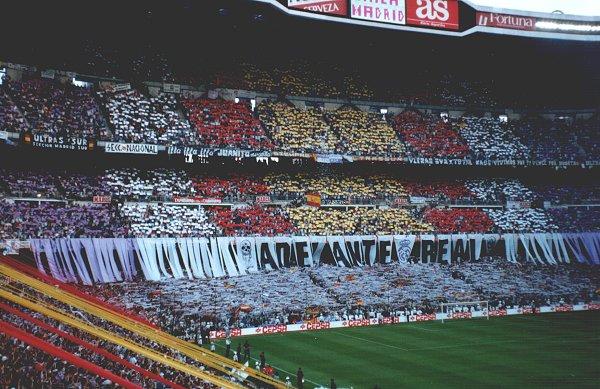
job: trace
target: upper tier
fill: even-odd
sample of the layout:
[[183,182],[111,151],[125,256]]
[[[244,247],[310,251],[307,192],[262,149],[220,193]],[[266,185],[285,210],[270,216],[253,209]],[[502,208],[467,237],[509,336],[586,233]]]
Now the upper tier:
[[11,81],[7,76],[0,90],[0,130],[16,133],[24,132],[108,141],[219,149],[230,149],[287,153],[344,155],[350,158],[372,158],[396,160],[416,160],[420,158],[439,158],[463,161],[558,161],[565,164],[577,165],[582,162],[599,160],[600,115],[591,113],[569,118],[544,115],[512,117],[506,121],[489,115],[480,116],[453,111],[449,117],[400,106],[388,107],[386,115],[370,106],[336,103],[318,103],[312,108],[305,101],[263,98],[226,100],[209,93],[211,99],[199,92],[187,93],[188,97],[160,92],[155,88],[150,88],[151,95],[127,86],[122,91],[100,90],[93,85],[87,88],[74,86],[67,82],[28,76],[19,81]]

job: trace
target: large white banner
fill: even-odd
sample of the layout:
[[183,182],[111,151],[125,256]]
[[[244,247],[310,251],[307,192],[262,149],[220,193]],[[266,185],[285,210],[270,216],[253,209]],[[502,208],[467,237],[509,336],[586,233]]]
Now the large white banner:
[[406,24],[405,5],[405,0],[384,0],[380,1],[366,0],[351,0],[351,10],[350,14],[352,18],[372,21],[389,23],[402,25]]
[[501,236],[492,234],[422,235],[340,236],[250,237],[186,238],[129,238],[111,239],[89,238],[67,239],[35,239],[30,242],[36,263],[40,270],[62,281],[90,284],[131,280],[140,271],[145,279],[155,281],[167,278],[206,278],[244,275],[262,270],[273,270],[285,267],[314,267],[326,264],[342,267],[369,266],[394,262],[454,263],[468,261],[478,261],[485,257],[502,257],[511,262],[520,261],[543,265],[554,265],[575,260],[580,263],[600,264],[600,233],[559,234],[555,233],[507,234]]

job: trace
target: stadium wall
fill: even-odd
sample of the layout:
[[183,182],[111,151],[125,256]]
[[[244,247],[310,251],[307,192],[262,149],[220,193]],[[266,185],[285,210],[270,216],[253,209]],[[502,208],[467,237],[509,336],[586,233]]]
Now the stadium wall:
[[[340,328],[361,327],[429,321],[436,321],[458,319],[470,319],[486,317],[486,311],[475,311],[473,312],[447,313],[443,313],[390,317],[375,319],[347,320],[343,321],[330,321],[307,323],[301,323],[285,325],[271,325],[258,327],[244,328],[235,328],[228,330],[210,331],[210,338],[215,339],[225,339],[229,333],[230,337],[261,335],[280,333],[323,330]],[[543,306],[538,308],[526,307],[521,307],[498,310],[489,310],[489,316],[494,317],[539,314],[563,312],[600,310],[600,303],[591,303],[589,304]]]

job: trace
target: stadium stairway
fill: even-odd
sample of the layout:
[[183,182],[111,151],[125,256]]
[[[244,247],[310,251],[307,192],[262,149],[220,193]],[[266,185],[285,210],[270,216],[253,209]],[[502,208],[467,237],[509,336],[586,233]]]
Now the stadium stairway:
[[70,363],[89,372],[110,380],[114,383],[128,389],[141,389],[141,387],[132,383],[113,373],[97,366],[90,362],[76,356],[70,353],[28,333],[4,321],[0,321],[0,332],[19,340],[46,353],[54,356]]
[[[44,282],[10,265],[11,259],[7,260],[3,257],[0,263],[0,274],[12,280],[23,284],[36,291],[72,307],[79,309],[89,314],[119,326],[137,335],[179,352],[224,375],[239,378],[251,377],[255,380],[269,385],[275,388],[286,388],[285,384],[273,378],[266,374],[207,350],[197,345],[185,341],[168,334],[150,325],[135,319],[126,314],[115,310],[108,304],[92,299],[80,291],[76,293],[61,287],[50,277],[51,283]],[[193,366],[171,358],[103,329],[87,323],[55,306],[49,306],[35,297],[31,298],[11,289],[6,283],[0,286],[0,297],[29,309],[35,311],[100,338],[127,348],[139,354],[183,372],[213,383],[224,388],[239,388],[239,385]]]
[[104,301],[82,291],[76,286],[65,283],[55,279],[42,272],[36,268],[20,262],[10,257],[6,256],[4,257],[0,257],[0,263],[3,262],[7,264],[11,267],[46,283],[50,284],[102,306],[129,317],[134,320],[144,323],[155,328],[157,328],[154,324],[148,321],[144,318],[126,310],[118,307],[112,306]]
[[130,362],[115,355],[102,348],[85,341],[73,335],[52,326],[41,320],[37,319],[26,313],[10,305],[0,302],[0,309],[13,315],[29,322],[45,330],[71,342],[79,345],[102,356],[107,359],[117,363],[126,368],[136,371],[146,378],[162,383],[174,389],[184,389],[184,387],[168,380],[161,376],[135,365]]

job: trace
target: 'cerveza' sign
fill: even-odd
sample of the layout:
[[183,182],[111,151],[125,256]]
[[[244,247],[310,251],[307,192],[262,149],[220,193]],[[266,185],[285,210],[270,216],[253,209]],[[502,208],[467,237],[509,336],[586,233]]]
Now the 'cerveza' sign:
[[94,142],[83,138],[79,138],[44,134],[24,134],[23,141],[24,144],[39,148],[69,150],[84,151],[91,150],[94,148]]

